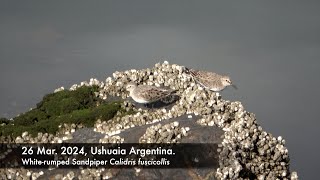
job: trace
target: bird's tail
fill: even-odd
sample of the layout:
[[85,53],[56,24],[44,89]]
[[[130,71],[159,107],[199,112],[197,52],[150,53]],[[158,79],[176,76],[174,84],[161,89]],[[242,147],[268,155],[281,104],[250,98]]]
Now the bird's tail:
[[190,73],[190,69],[186,67],[184,67],[184,72],[188,74]]
[[170,104],[180,99],[179,95],[177,94],[178,90],[171,90],[169,94],[160,100],[164,103],[169,104]]
[[170,91],[170,94],[175,94],[179,91],[177,90],[174,90]]
[[185,67],[184,72],[189,75],[193,77],[197,75],[197,71],[189,68]]

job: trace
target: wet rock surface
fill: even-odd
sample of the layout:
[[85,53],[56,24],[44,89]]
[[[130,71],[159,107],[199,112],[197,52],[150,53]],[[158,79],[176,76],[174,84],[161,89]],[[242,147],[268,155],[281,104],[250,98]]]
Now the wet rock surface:
[[[124,100],[122,107],[129,113],[119,114],[107,121],[98,120],[93,128],[84,128],[77,125],[62,125],[60,136],[39,134],[39,140],[47,142],[78,142],[125,143],[129,142],[142,143],[154,142],[161,143],[192,143],[196,142],[207,143],[215,143],[216,168],[200,169],[195,168],[179,169],[139,169],[135,168],[129,169],[60,169],[46,170],[42,169],[22,170],[16,175],[19,170],[5,169],[5,178],[13,177],[34,177],[34,179],[109,179],[228,179],[298,179],[297,172],[290,172],[288,151],[285,145],[285,140],[281,137],[274,137],[269,133],[265,132],[258,123],[253,113],[247,112],[239,101],[232,102],[223,99],[220,93],[211,92],[198,85],[193,79],[184,72],[184,67],[174,64],[169,64],[166,60],[163,64],[157,63],[154,67],[141,70],[129,70],[115,73],[104,81],[99,81],[95,79],[72,86],[70,91],[82,86],[98,85],[100,89],[95,95],[108,101],[117,97]],[[158,86],[165,86],[177,91],[179,98],[172,101],[164,100],[169,104],[162,104],[153,108],[146,108],[133,102],[129,97],[125,87],[128,82]],[[23,134],[12,141],[17,142],[30,142],[29,134]],[[56,91],[63,89],[59,87]]]

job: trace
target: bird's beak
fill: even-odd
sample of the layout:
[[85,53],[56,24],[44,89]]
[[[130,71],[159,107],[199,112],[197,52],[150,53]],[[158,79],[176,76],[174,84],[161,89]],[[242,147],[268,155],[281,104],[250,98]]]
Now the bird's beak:
[[235,84],[231,84],[231,85],[234,89],[238,89],[238,88]]

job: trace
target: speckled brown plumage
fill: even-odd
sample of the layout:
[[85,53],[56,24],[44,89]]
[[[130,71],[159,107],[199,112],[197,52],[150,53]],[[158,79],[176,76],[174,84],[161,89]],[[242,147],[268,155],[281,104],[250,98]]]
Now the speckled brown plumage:
[[170,95],[175,91],[171,90],[170,90],[154,86],[146,85],[136,85],[131,83],[127,85],[127,89],[130,93],[130,95],[133,99],[134,100],[139,103],[149,103],[157,101]]
[[224,89],[226,87],[230,85],[232,85],[230,78],[227,76],[217,74],[217,73],[205,71],[201,71],[192,69],[187,69],[187,73],[191,75],[196,82],[203,86],[203,87],[213,91],[220,91]]

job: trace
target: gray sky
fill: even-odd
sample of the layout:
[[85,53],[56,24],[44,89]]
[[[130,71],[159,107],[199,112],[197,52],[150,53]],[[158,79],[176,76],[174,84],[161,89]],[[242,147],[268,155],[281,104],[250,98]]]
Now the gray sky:
[[163,58],[168,58],[170,62],[195,68],[215,71],[229,74],[239,87],[237,91],[231,88],[223,92],[223,98],[242,101],[247,110],[256,114],[258,121],[269,132],[276,136],[282,135],[286,140],[291,159],[292,169],[297,171],[302,179],[315,179],[319,160],[318,151],[320,146],[317,139],[320,135],[318,128],[320,123],[316,112],[319,106],[320,48],[320,19],[319,2],[287,1],[235,1],[231,2],[221,1],[151,1],[67,1],[2,1],[0,8],[0,70],[1,90],[0,116],[11,117],[32,107],[46,94],[61,86],[69,87],[73,84],[94,77],[102,80],[117,70],[124,70],[133,68],[140,69],[152,66]]

